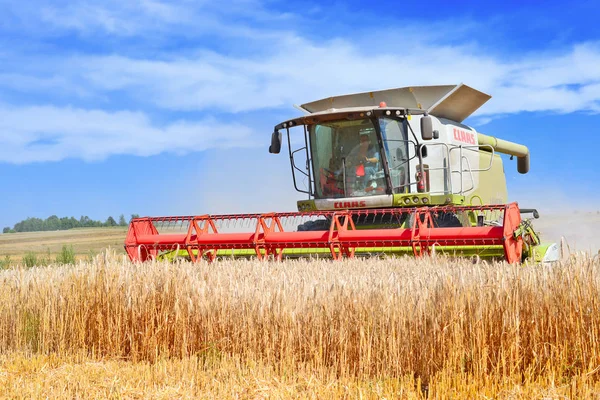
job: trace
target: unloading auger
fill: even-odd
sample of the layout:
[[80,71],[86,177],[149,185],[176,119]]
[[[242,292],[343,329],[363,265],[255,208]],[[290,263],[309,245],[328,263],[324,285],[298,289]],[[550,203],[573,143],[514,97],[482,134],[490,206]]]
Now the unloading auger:
[[[538,217],[536,209],[519,209],[518,203],[507,203],[506,181],[500,153],[516,157],[518,173],[524,174],[529,171],[529,150],[525,146],[479,133],[461,123],[491,97],[466,85],[410,87],[338,96],[307,103],[299,107],[306,114],[276,125],[271,138],[270,153],[278,154],[282,146],[282,132],[286,132],[293,182],[296,190],[306,195],[307,199],[298,201],[298,212],[137,218],[131,221],[124,246],[131,260],[144,261],[156,258],[186,257],[193,261],[204,259],[212,261],[220,257],[255,257],[259,259],[280,259],[289,257],[316,256],[336,259],[371,254],[408,254],[419,256],[436,252],[451,255],[503,259],[510,263],[518,263],[530,258],[537,262],[550,262],[559,259],[559,247],[556,243],[543,244],[526,214]],[[291,137],[294,133],[304,138],[304,144],[293,150]]]

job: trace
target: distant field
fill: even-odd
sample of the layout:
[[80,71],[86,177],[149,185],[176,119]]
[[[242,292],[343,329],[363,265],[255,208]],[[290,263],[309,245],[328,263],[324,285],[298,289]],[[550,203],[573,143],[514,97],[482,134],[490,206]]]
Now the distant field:
[[123,246],[127,230],[127,227],[112,227],[110,228],[81,228],[63,231],[40,232],[36,232],[5,234],[0,235],[0,257],[9,256],[14,260],[20,260],[26,252],[31,251],[40,254],[50,254],[50,256],[54,256],[62,249],[63,245],[72,245],[78,259],[79,258],[87,258],[93,254],[97,254],[103,250],[110,247],[124,254]]

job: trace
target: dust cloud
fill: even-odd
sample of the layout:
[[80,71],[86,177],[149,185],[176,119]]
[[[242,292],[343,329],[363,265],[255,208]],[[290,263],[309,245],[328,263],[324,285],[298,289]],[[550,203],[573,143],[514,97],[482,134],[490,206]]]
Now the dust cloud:
[[534,228],[540,233],[543,242],[560,242],[561,238],[564,238],[568,247],[571,252],[578,251],[590,252],[594,255],[600,251],[600,210],[596,211],[581,211],[573,210],[569,212],[564,210],[558,211],[540,210],[540,218],[533,221]]

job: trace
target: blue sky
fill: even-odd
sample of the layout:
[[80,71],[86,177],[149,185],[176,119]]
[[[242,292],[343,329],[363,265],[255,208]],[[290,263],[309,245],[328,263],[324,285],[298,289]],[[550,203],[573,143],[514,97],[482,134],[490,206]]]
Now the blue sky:
[[328,5],[314,2],[236,0],[229,2],[140,0],[91,2],[77,1],[0,1],[0,160],[0,174],[5,188],[0,200],[0,227],[10,226],[27,217],[84,216],[102,220],[119,214],[164,215],[294,210],[296,199],[304,198],[293,189],[287,156],[266,153],[273,125],[299,113],[291,105],[343,93],[417,85],[466,83],[494,97],[466,122],[481,132],[525,144],[531,149],[531,173],[522,176],[516,172],[516,160],[505,163],[510,198],[525,207],[557,207],[568,203],[579,208],[599,209],[598,135],[600,104],[600,7],[595,1],[563,2],[504,2],[494,7],[478,1],[410,3],[386,2],[335,2]]

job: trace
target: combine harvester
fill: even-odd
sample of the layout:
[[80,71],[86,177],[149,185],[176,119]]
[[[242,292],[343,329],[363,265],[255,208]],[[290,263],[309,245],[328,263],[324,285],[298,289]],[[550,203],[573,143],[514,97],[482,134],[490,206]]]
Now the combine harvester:
[[[255,257],[262,259],[307,256],[329,257],[336,259],[365,254],[411,254],[417,256],[434,252],[460,256],[503,259],[510,263],[519,263],[527,259],[537,262],[557,261],[560,247],[556,244],[542,244],[529,219],[522,219],[523,214],[539,215],[535,209],[519,209],[517,203],[507,204],[507,187],[500,153],[516,157],[518,173],[528,173],[530,160],[528,147],[479,133],[461,123],[491,97],[466,85],[410,87],[332,97],[299,106],[306,114],[276,125],[271,138],[270,153],[280,153],[282,132],[286,133],[293,180],[296,190],[307,195],[307,199],[298,201],[298,212],[280,213],[136,218],[131,221],[124,246],[132,261],[183,256],[194,261],[229,256]],[[291,144],[303,138],[303,143],[295,150]],[[298,136],[294,141],[290,138],[295,132]],[[246,230],[232,231],[241,226]]]

